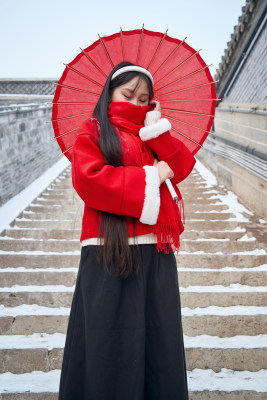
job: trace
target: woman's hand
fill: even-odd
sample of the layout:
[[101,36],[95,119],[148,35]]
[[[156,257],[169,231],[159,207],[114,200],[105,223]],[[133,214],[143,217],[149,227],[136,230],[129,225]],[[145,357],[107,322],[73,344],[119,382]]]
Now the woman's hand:
[[157,111],[161,112],[161,106],[159,101],[153,100],[149,103],[153,105],[154,103],[155,105],[155,109],[154,107],[153,111]]
[[166,179],[170,179],[174,177],[174,174],[172,170],[165,161],[159,161],[155,159],[154,160],[153,166],[157,166],[156,167],[158,170],[160,181],[160,183],[163,183]]

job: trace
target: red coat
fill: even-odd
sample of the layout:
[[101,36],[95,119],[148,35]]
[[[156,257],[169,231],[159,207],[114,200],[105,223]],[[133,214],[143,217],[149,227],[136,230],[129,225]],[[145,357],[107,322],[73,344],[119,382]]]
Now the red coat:
[[138,136],[119,130],[121,140],[125,166],[115,167],[106,164],[98,143],[98,135],[93,120],[88,119],[82,125],[73,147],[72,170],[72,179],[73,185],[78,194],[84,202],[84,211],[80,241],[89,238],[98,237],[98,232],[100,220],[97,216],[98,210],[125,216],[129,237],[133,237],[133,217],[135,221],[136,231],[137,236],[153,232],[153,225],[140,222],[140,218],[144,207],[146,188],[146,173],[143,166],[152,166],[154,161],[153,151],[157,154],[158,158],[167,162],[174,173],[174,178],[171,180],[175,189],[177,184],[186,178],[190,173],[195,163],[194,157],[184,144],[170,135],[168,130],[157,137],[144,141]]

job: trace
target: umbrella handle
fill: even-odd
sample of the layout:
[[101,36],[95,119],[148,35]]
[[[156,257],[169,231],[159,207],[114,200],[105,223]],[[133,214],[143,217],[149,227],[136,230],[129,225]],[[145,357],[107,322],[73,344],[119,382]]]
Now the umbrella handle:
[[176,193],[170,180],[171,179],[166,179],[165,181],[168,188],[174,201],[176,202],[174,203],[178,203],[178,198],[177,193]]

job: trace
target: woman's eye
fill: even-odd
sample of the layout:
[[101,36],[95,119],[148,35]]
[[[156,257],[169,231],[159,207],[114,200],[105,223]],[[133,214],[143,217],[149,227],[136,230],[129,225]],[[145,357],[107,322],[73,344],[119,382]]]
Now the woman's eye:
[[144,103],[148,100],[140,100],[141,103]]
[[131,97],[124,94],[124,96],[125,98],[130,99]]

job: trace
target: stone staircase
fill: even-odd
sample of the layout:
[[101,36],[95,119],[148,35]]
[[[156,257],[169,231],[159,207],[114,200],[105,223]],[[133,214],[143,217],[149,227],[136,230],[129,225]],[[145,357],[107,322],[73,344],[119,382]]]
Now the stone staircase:
[[[197,167],[190,176],[180,187],[185,202],[186,227],[177,261],[183,320],[183,325],[190,395],[191,400],[221,399],[232,400],[267,399],[267,282],[266,233],[263,222],[242,207],[235,197],[223,187],[211,181],[203,168]],[[83,206],[82,202],[72,188],[70,166],[26,208],[0,236],[0,400],[56,400],[67,324],[80,258],[80,244],[79,239]]]

